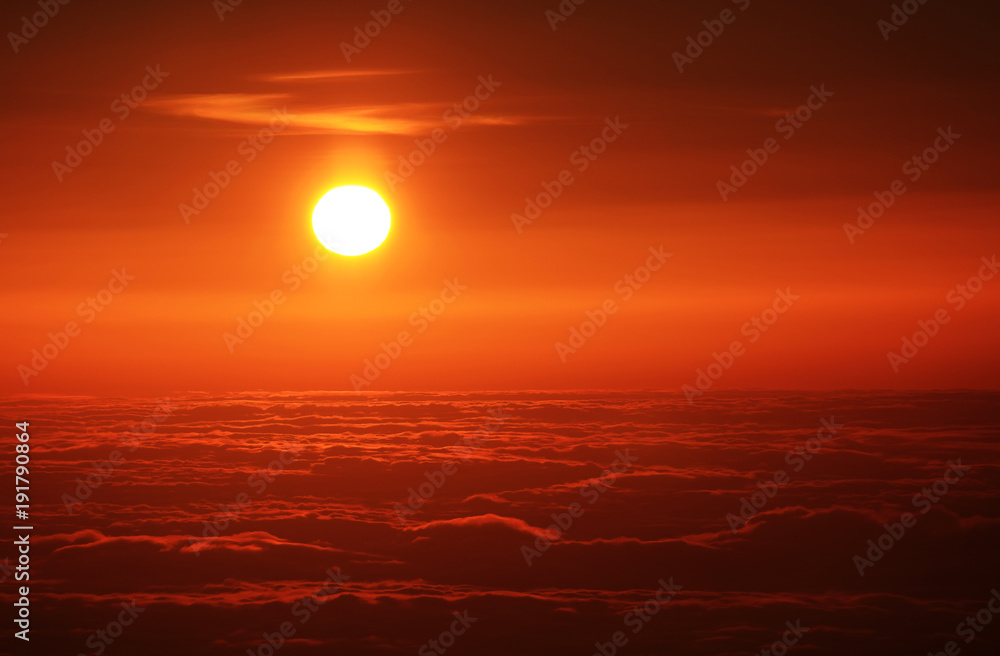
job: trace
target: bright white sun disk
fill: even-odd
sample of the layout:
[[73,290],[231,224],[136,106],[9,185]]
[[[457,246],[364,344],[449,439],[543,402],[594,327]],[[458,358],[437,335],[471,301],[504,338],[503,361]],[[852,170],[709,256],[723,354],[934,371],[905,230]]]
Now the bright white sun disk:
[[370,252],[382,244],[390,231],[391,221],[389,208],[383,199],[374,190],[361,186],[342,186],[327,192],[316,205],[313,212],[313,228],[318,239],[328,249],[341,255],[355,256]]

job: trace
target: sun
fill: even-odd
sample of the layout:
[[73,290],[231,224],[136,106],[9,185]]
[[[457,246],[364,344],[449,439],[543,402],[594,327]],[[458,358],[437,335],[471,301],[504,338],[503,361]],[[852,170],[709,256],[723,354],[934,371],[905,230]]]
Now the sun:
[[343,256],[356,256],[370,252],[382,244],[390,231],[391,221],[389,207],[377,192],[363,186],[340,186],[326,193],[315,206],[312,217],[314,232],[321,243],[330,250]]

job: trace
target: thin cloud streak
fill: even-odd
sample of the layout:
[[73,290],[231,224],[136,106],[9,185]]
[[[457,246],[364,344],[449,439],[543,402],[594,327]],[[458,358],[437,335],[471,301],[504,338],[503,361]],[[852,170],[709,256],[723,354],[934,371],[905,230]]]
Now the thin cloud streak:
[[[372,134],[419,135],[444,126],[446,120],[441,116],[453,106],[448,103],[402,103],[381,105],[340,107],[335,109],[296,107],[294,97],[289,94],[188,94],[169,97],[149,102],[147,106],[160,113],[180,117],[189,117],[242,124],[262,126],[271,121],[275,109],[287,110],[291,118],[290,132],[300,134]],[[522,116],[490,116],[479,113],[463,119],[463,125],[508,126],[525,124],[532,119]]]

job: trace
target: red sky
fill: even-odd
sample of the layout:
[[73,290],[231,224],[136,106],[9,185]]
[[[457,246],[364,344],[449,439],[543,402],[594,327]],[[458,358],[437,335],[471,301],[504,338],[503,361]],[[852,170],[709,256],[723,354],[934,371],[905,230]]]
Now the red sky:
[[[879,3],[793,4],[630,3],[629,7],[593,0],[552,30],[539,3],[408,3],[369,45],[346,61],[340,45],[384,3],[243,2],[220,21],[211,3],[70,3],[1,62],[8,99],[2,110],[6,209],[0,230],[5,371],[0,383],[7,392],[158,392],[180,389],[343,389],[402,330],[414,338],[370,389],[682,389],[737,339],[746,350],[712,388],[995,388],[998,282],[989,282],[960,308],[946,296],[997,252],[995,47],[987,7],[975,21],[943,3],[927,3],[886,41],[876,26],[892,9]],[[393,231],[378,251],[352,259],[332,255],[295,290],[286,272],[315,252],[309,212],[322,193],[341,184],[366,184],[381,192],[393,211]],[[177,207],[235,158],[242,170],[208,207],[185,223]],[[556,345],[609,297],[621,308],[576,352],[561,361]],[[232,353],[222,337],[276,288],[288,299]],[[511,217],[566,168],[575,178],[550,207],[518,234]],[[950,321],[896,373],[886,356],[943,307]],[[899,178],[908,189],[852,244],[842,227]],[[671,56],[728,6],[735,20],[680,73]],[[716,184],[771,137],[779,149],[724,203]],[[104,119],[115,127],[60,183],[51,165]],[[448,137],[413,174],[391,189],[384,176],[438,127]],[[776,288],[802,297],[754,344],[740,328],[774,302]],[[672,256],[627,302],[614,286],[660,247]],[[411,318],[455,278],[468,289],[420,334]],[[618,117],[628,127],[581,173],[571,155]],[[914,182],[902,167],[950,127],[961,136]],[[122,268],[135,279],[96,316],[77,310]],[[274,109],[287,109],[291,123],[249,161],[244,140],[266,127]],[[833,95],[791,134],[775,124],[822,86]],[[499,84],[457,128],[444,112],[476,91],[482,75]],[[21,370],[71,320],[81,329],[43,369]],[[167,74],[127,116],[115,100],[143,81],[148,65]],[[13,31],[35,5],[15,2],[4,8],[2,24]]]

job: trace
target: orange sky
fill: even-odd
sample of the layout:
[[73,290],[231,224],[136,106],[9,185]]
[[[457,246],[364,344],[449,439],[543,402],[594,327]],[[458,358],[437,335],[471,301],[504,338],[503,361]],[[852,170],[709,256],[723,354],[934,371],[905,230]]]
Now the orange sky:
[[[1000,279],[959,301],[948,293],[977,275],[997,250],[995,68],[989,21],[959,25],[946,7],[929,3],[886,41],[875,24],[890,8],[854,1],[831,8],[749,4],[681,73],[671,57],[728,3],[640,3],[642,19],[624,30],[619,5],[593,1],[551,30],[541,3],[512,2],[495,11],[467,3],[409,3],[348,63],[340,45],[386,3],[245,2],[219,19],[211,3],[71,3],[1,62],[8,99],[3,108],[5,211],[0,228],[5,372],[0,381],[5,392],[150,393],[181,389],[352,389],[351,379],[405,330],[412,340],[367,389],[681,388],[738,339],[746,349],[712,388],[995,387]],[[324,192],[342,184],[367,184],[380,192],[393,210],[393,231],[379,250],[356,259],[331,255],[312,269],[311,208]],[[843,227],[899,178],[907,189],[853,244]],[[943,308],[949,321],[895,373],[886,355]],[[716,184],[771,138],[779,147],[724,203]],[[555,348],[610,298],[618,310],[564,363]],[[573,178],[548,209],[518,232],[512,217],[566,169]],[[179,208],[234,159],[240,170],[214,200],[186,223]],[[224,337],[277,289],[285,300],[244,342],[228,349]],[[801,297],[755,342],[741,327],[774,303],[777,288]],[[437,130],[439,144],[405,180],[390,185],[384,174]],[[672,256],[627,298],[620,283],[660,247]],[[52,170],[72,146],[104,126],[100,142],[70,172]],[[924,170],[903,164],[934,144],[949,126],[960,136]],[[786,119],[821,86],[833,94],[789,135]],[[465,290],[426,325],[417,317],[455,279]],[[134,278],[97,311],[85,307],[121,271]],[[5,6],[2,24],[13,31],[34,4]],[[615,138],[592,162],[577,150],[602,134]],[[66,347],[35,367],[51,333]],[[129,107],[119,98],[146,80],[145,99]],[[478,107],[463,118],[453,107],[479,90]],[[248,142],[270,123],[282,129],[268,144]],[[273,110],[288,110],[289,123],[272,122]],[[68,321],[79,333],[62,340]],[[616,118],[628,128],[607,131]]]

